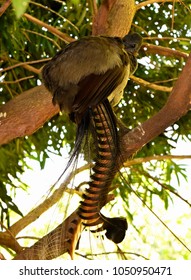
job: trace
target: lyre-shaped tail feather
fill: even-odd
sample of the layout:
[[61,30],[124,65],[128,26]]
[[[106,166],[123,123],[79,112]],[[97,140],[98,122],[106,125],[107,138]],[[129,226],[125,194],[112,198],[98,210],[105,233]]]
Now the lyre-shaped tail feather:
[[[106,231],[106,237],[117,243],[121,242],[125,236],[125,232],[127,228],[127,221],[123,218],[108,218],[104,216],[100,213],[101,208],[105,205],[112,181],[117,171],[116,164],[119,151],[119,143],[115,116],[109,103],[107,99],[105,101],[97,106],[91,110],[92,114],[90,126],[94,137],[96,140],[96,154],[95,165],[92,170],[93,170],[93,174],[91,176],[91,180],[89,183],[89,188],[87,188],[85,193],[83,196],[84,199],[81,203],[79,210],[79,215],[83,220],[83,224],[87,226],[93,226],[101,224],[103,225],[99,228]],[[121,230],[119,228],[119,226],[123,226]],[[119,230],[121,234],[119,238]]]
[[[76,249],[78,246],[80,236],[83,229],[82,221],[81,220],[79,216],[77,215],[73,218],[74,214],[75,216],[75,211],[71,216],[72,216],[72,220],[71,218],[68,229],[66,234],[68,238],[67,240],[67,244],[68,252],[72,260],[73,258],[74,260],[74,253]],[[70,218],[69,216],[68,220]]]

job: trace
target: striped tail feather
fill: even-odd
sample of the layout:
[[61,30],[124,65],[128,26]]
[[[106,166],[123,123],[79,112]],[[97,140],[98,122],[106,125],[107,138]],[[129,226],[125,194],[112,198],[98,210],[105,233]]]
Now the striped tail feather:
[[92,226],[101,225],[98,231],[102,230],[106,230],[106,237],[117,243],[121,242],[125,235],[127,228],[127,224],[126,219],[120,217],[118,218],[110,218],[106,217],[100,212],[101,208],[105,205],[107,200],[107,196],[110,190],[111,183],[114,178],[117,171],[116,164],[117,158],[119,153],[119,149],[118,136],[115,116],[109,103],[107,99],[105,101],[97,106],[91,110],[91,118],[90,128],[94,137],[96,140],[96,153],[95,164],[92,169],[93,173],[89,182],[89,186],[83,196],[83,200],[80,205],[78,213],[81,219],[83,219],[83,224],[86,226]]

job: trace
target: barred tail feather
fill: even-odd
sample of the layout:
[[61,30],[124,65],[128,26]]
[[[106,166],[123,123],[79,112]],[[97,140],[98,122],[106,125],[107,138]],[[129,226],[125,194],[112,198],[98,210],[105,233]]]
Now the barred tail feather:
[[[125,232],[127,228],[127,221],[123,218],[108,218],[103,215],[100,211],[102,207],[106,204],[107,196],[109,192],[112,181],[117,171],[116,162],[119,150],[118,136],[117,131],[115,117],[108,100],[107,100],[92,109],[92,116],[90,125],[93,133],[96,140],[96,150],[97,152],[95,161],[95,165],[92,170],[91,180],[89,183],[89,188],[87,188],[85,193],[83,196],[83,200],[80,205],[78,213],[81,219],[83,219],[83,224],[86,226],[90,226],[101,225],[100,229],[106,230],[106,237],[117,243],[121,242],[125,236]],[[121,227],[119,230],[119,226]]]

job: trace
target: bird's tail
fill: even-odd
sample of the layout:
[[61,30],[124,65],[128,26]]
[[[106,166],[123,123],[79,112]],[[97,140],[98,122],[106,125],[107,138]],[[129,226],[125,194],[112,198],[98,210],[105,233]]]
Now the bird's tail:
[[[77,129],[81,134],[77,136],[77,141],[76,152],[87,129],[91,129],[92,135],[95,141],[95,152],[96,150],[95,164],[92,169],[93,173],[87,189],[83,196],[84,200],[81,202],[78,213],[83,220],[83,225],[90,226],[101,225],[100,230],[106,230],[106,237],[117,243],[121,242],[124,238],[127,227],[127,223],[125,219],[120,217],[118,218],[109,218],[104,216],[100,211],[102,207],[106,204],[108,194],[110,191],[111,184],[117,171],[116,164],[119,153],[119,142],[116,123],[116,119],[108,100],[105,101],[89,111],[89,116],[84,116],[90,119],[86,121],[84,118],[85,127],[82,122]],[[119,239],[119,230],[121,234]]]

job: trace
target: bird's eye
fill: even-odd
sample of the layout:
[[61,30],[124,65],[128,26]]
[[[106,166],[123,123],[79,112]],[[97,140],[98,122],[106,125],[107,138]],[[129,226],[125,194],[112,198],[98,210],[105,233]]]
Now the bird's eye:
[[135,42],[134,44],[133,42],[131,45],[131,48],[135,48],[136,46]]

